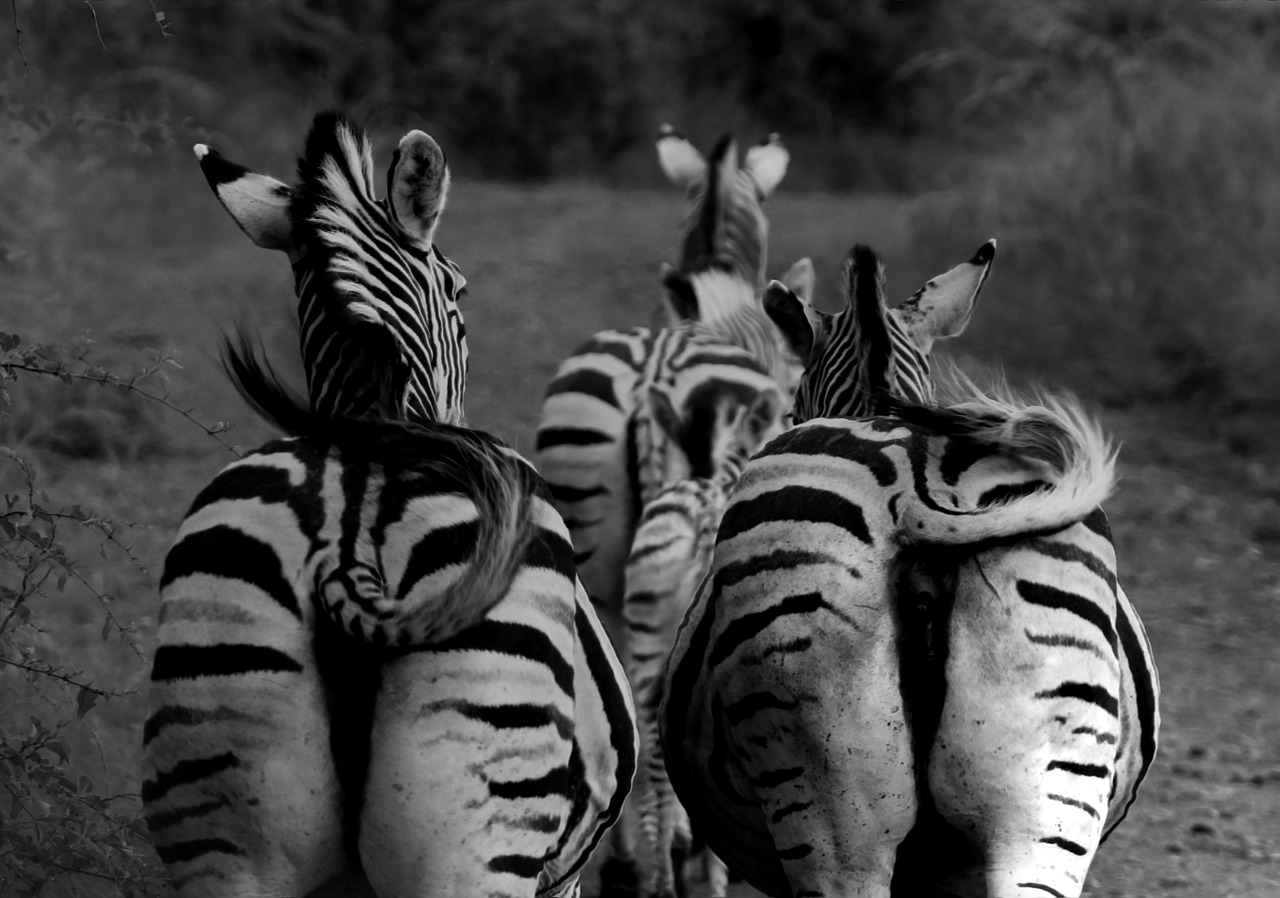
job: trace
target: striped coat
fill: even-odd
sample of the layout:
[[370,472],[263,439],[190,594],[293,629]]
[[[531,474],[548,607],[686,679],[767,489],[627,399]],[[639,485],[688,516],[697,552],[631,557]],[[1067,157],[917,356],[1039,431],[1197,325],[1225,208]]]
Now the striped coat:
[[[229,370],[244,396],[294,436],[268,444],[225,469],[198,495],[166,559],[145,746],[144,804],[153,839],[179,896],[299,896],[336,878],[365,879],[377,895],[418,894],[435,889],[509,895],[576,894],[579,871],[622,807],[636,763],[634,712],[621,668],[576,576],[567,531],[533,467],[490,436],[445,422],[460,420],[466,341],[455,306],[462,282],[431,241],[448,185],[442,154],[428,136],[413,131],[400,142],[384,202],[372,199],[371,155],[363,133],[337,115],[317,117],[293,188],[196,148],[216,195],[255,243],[286,251],[293,260],[303,321],[313,304],[314,327],[301,336],[312,396],[301,401],[283,386],[247,341],[226,347]],[[323,367],[350,363],[356,376]]]

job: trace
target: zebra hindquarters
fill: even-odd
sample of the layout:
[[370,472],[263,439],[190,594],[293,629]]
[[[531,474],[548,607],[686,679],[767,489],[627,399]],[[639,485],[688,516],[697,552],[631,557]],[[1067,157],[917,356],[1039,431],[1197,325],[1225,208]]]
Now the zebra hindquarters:
[[1079,897],[1102,834],[1115,775],[1120,726],[1117,703],[1122,681],[1116,654],[1114,556],[1111,544],[1079,524],[1059,533],[985,550],[960,565],[949,629],[945,700],[928,764],[930,792],[942,818],[965,835],[982,858],[989,898],[1054,895]]
[[[688,733],[682,752],[695,755],[707,795],[689,794],[693,785],[673,770],[672,779],[696,826],[705,834],[712,849],[755,887],[772,895],[888,897],[898,847],[916,821],[918,799],[911,735],[899,684],[898,625],[884,578],[857,572],[842,563],[813,559],[783,572],[760,566],[739,580],[718,551],[711,599],[724,623],[689,615],[681,638],[707,646],[708,695],[682,712]],[[668,729],[681,696],[681,670],[674,670],[666,710]],[[663,736],[668,753],[676,749],[670,734]]]
[[150,715],[145,726],[143,804],[154,844],[180,898],[282,898],[304,894],[344,870],[343,795],[331,748],[330,714],[313,644],[311,613],[286,581],[266,577],[273,564],[290,571],[306,553],[305,539],[292,539],[292,513],[280,504],[240,510],[231,503],[206,507],[189,517],[166,560],[157,648],[151,678]]
[[574,770],[574,585],[562,572],[528,567],[518,575],[509,594],[481,622],[439,644],[405,652],[385,663],[375,706],[359,842],[360,855],[371,884],[380,896],[423,895],[453,896],[495,894],[532,897],[564,831],[582,772],[580,757]]

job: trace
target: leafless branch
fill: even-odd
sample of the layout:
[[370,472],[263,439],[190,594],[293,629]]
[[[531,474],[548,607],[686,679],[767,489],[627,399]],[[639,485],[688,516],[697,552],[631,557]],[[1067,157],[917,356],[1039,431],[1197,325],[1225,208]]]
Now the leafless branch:
[[91,0],[84,0],[85,4],[90,10],[94,25],[96,34],[99,40],[102,49],[107,50],[105,43],[102,37],[96,12],[92,4]]
[[173,403],[166,395],[150,391],[139,385],[139,381],[155,371],[149,370],[134,378],[126,380],[110,374],[99,369],[85,373],[68,371],[64,366],[46,368],[32,363],[5,363],[4,368],[16,371],[24,371],[59,378],[88,381],[117,387],[133,391],[170,409],[199,427],[238,457],[244,456],[238,446],[223,439],[221,435],[231,427],[225,422],[217,422],[212,425],[208,425],[198,419],[187,410]]
[[22,38],[23,32],[19,25],[18,16],[16,5],[16,0],[11,0],[11,6],[15,33],[17,49],[23,65],[23,78],[26,75],[28,64],[22,45]]

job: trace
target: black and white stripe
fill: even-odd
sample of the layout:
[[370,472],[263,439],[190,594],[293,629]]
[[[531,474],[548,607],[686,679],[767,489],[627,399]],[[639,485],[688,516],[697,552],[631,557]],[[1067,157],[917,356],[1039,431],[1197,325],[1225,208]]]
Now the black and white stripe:
[[[670,780],[695,823],[730,866],[767,894],[889,894],[889,889],[931,890],[956,867],[978,867],[991,895],[1078,895],[1100,836],[1122,817],[1155,750],[1158,684],[1138,617],[1115,580],[1114,553],[1097,507],[1111,487],[1113,456],[1093,425],[1069,402],[1030,406],[974,395],[956,412],[888,400],[894,418],[819,418],[776,438],[749,463],[721,523],[710,576],[682,625],[672,657],[661,719]],[[765,305],[799,345],[808,364],[800,396],[844,404],[889,379],[888,352],[864,347],[886,335],[855,309],[866,330],[836,343],[840,322],[805,315],[804,306],[775,290]],[[883,308],[875,255],[855,248],[849,273],[849,298]],[[932,283],[977,286],[986,274],[961,267]]]
[[[198,495],[166,559],[145,746],[144,805],[154,841],[178,895],[297,896],[339,875],[363,875],[377,895],[421,894],[436,890],[502,895],[577,894],[577,875],[623,805],[637,761],[634,713],[623,671],[576,575],[568,533],[536,471],[515,453],[484,433],[416,417],[407,384],[439,384],[459,347],[436,346],[434,368],[407,377],[395,369],[416,356],[367,356],[374,381],[408,389],[378,392],[375,405],[301,406],[246,345],[229,352],[229,366],[246,396],[295,433],[228,466]],[[318,235],[292,221],[264,176],[242,175],[218,195],[257,242],[288,249],[296,262],[323,257]],[[385,226],[428,236],[438,213],[422,214],[434,194],[420,183]],[[313,270],[315,296],[338,295],[348,270],[328,263]],[[411,133],[392,172],[431,160],[413,155]],[[461,341],[461,327],[428,338]],[[315,127],[352,128],[329,115]]]
[[286,251],[293,261],[302,353],[312,410],[324,417],[394,413],[408,420],[462,423],[468,354],[459,302],[467,283],[458,268],[435,246],[434,233],[448,193],[449,175],[444,153],[429,135],[414,130],[401,139],[387,177],[388,196],[376,199],[371,145],[363,131],[333,111],[317,116],[298,162],[298,185],[290,186],[231,162],[206,145],[195,147],[203,172],[220,201],[245,232],[259,245]]

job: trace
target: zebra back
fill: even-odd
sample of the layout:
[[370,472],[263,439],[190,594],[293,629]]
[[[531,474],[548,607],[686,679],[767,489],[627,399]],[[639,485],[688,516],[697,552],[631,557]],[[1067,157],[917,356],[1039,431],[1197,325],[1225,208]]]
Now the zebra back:
[[459,302],[466,284],[458,268],[441,253],[433,238],[447,197],[449,174],[444,151],[422,131],[411,131],[400,140],[387,176],[388,196],[376,198],[371,144],[363,130],[332,110],[316,116],[298,163],[295,187],[230,162],[208,146],[196,145],[195,152],[212,190],[240,227],[260,246],[286,251],[294,267],[302,354],[311,405],[322,416],[402,418],[418,422],[462,423],[468,353]]

